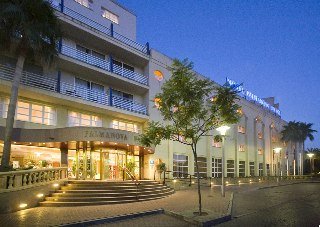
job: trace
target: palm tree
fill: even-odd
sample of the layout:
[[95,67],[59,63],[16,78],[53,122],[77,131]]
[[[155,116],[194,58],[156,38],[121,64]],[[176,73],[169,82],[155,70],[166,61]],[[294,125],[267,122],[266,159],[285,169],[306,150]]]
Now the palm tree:
[[17,60],[12,83],[10,100],[7,114],[3,153],[1,164],[1,169],[3,170],[10,169],[9,165],[11,149],[11,144],[14,121],[20,81],[24,64],[27,59],[31,61],[39,61],[43,64],[50,65],[53,61],[55,56],[57,56],[56,44],[61,36],[59,23],[49,2],[42,0],[2,0],[0,6],[0,50],[5,54],[13,55]]
[[299,137],[299,141],[303,144],[303,151],[305,151],[305,142],[308,138],[311,142],[312,141],[314,140],[314,136],[313,134],[317,132],[316,130],[312,129],[313,124],[312,123],[308,123],[298,122]]

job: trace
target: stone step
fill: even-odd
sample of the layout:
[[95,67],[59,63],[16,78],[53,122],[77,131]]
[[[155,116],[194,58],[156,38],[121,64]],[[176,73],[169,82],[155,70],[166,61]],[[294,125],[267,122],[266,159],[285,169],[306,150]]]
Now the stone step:
[[138,192],[139,196],[140,194],[144,194],[161,193],[171,191],[173,190],[169,188],[165,188],[162,190],[157,190],[141,191],[135,192],[137,191],[124,192],[126,193],[121,192],[117,192],[99,191],[66,191],[55,193],[52,194],[52,197],[57,197],[61,196],[64,197],[73,196],[77,197],[77,196],[81,197],[81,196],[85,197],[94,196],[104,196],[108,195],[110,196],[129,195],[136,195]]
[[72,202],[77,202],[104,201],[121,201],[136,200],[140,198],[141,199],[149,198],[149,199],[157,197],[161,197],[169,195],[173,193],[174,192],[166,192],[164,193],[160,193],[144,195],[143,194],[138,196],[134,195],[124,195],[113,197],[107,196],[109,197],[100,197],[102,196],[94,197],[48,197],[44,200],[47,201],[53,201]]
[[112,201],[107,201],[81,202],[69,202],[51,201],[46,201],[40,202],[40,206],[49,207],[55,207],[80,206],[84,206],[103,205],[109,205],[116,204],[129,203],[146,201],[151,200],[159,199],[167,197],[168,196],[158,196],[160,197],[147,198],[139,199],[139,198],[136,200],[130,200]]
[[[61,190],[84,190],[89,189],[87,190],[96,189],[114,190],[123,190],[132,189],[136,190],[137,188],[137,186],[111,186],[93,185],[87,186],[73,185],[69,185],[67,186],[63,186],[62,185]],[[138,188],[139,189],[147,190],[150,189],[159,189],[163,188],[163,185],[147,186],[143,186],[139,185]]]
[[[82,181],[68,181],[68,183],[73,184],[90,185],[94,184],[103,185],[135,185],[136,183],[137,182],[129,181],[108,181],[90,180],[84,180]],[[142,185],[150,185],[159,184],[159,182],[153,181],[139,181],[139,184]]]

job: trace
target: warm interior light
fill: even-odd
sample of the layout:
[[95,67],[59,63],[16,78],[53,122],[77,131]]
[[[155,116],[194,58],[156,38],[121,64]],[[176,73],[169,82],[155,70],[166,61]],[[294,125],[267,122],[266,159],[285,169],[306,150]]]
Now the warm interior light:
[[44,194],[40,193],[36,195],[38,196],[36,197],[40,198],[44,196]]
[[57,184],[53,184],[54,187],[58,187],[60,185],[56,183]]
[[278,147],[277,147],[273,149],[276,154],[280,153],[280,152],[282,148]]
[[22,203],[18,206],[21,208],[23,208],[27,207],[27,204],[26,203]]
[[230,127],[225,125],[223,126],[221,126],[216,129],[222,136],[225,136],[228,129],[229,131]]

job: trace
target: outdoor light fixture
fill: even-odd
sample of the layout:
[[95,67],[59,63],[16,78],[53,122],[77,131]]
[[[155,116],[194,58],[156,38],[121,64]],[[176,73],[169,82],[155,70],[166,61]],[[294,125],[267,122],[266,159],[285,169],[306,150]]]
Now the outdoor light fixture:
[[225,136],[228,129],[229,131],[230,127],[228,126],[223,125],[225,126],[220,126],[220,127],[216,129],[222,136]]
[[225,197],[225,193],[224,186],[225,186],[224,179],[224,174],[225,170],[224,172],[225,166],[224,168],[225,164],[224,166],[225,159],[224,148],[225,138],[227,130],[231,129],[230,128],[229,126],[223,125],[216,129],[220,134],[222,137],[222,158],[221,162],[222,160],[221,166],[222,170],[221,187],[221,193],[223,197]]
[[40,193],[36,195],[38,196],[36,197],[40,198],[44,196],[44,194]]
[[192,181],[192,185],[193,184],[196,182]]
[[26,203],[22,203],[18,206],[21,208],[24,208],[28,206]]
[[310,159],[311,158],[315,155],[312,153],[307,153],[307,155]]
[[53,184],[54,187],[58,187],[60,185],[56,183],[57,184]]
[[226,185],[227,184],[230,182],[226,181]]
[[174,178],[173,183],[176,183],[178,181],[175,179]]

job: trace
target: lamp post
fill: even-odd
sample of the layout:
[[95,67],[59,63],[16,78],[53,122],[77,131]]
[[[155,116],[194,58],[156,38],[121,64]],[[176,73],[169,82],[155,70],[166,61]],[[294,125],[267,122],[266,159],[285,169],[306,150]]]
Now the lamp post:
[[227,130],[231,129],[230,128],[229,126],[222,126],[216,129],[220,134],[222,138],[222,175],[221,192],[222,196],[225,197],[225,191],[224,180],[225,158],[224,150],[225,138]]
[[279,171],[280,167],[279,162],[279,156],[282,148],[278,147],[277,147],[273,149],[275,154],[277,155],[277,159],[276,170],[277,182],[279,182]]
[[312,153],[307,153],[308,158],[309,156],[310,164],[310,174],[312,174],[313,169],[314,169],[312,165],[312,157],[315,155]]

